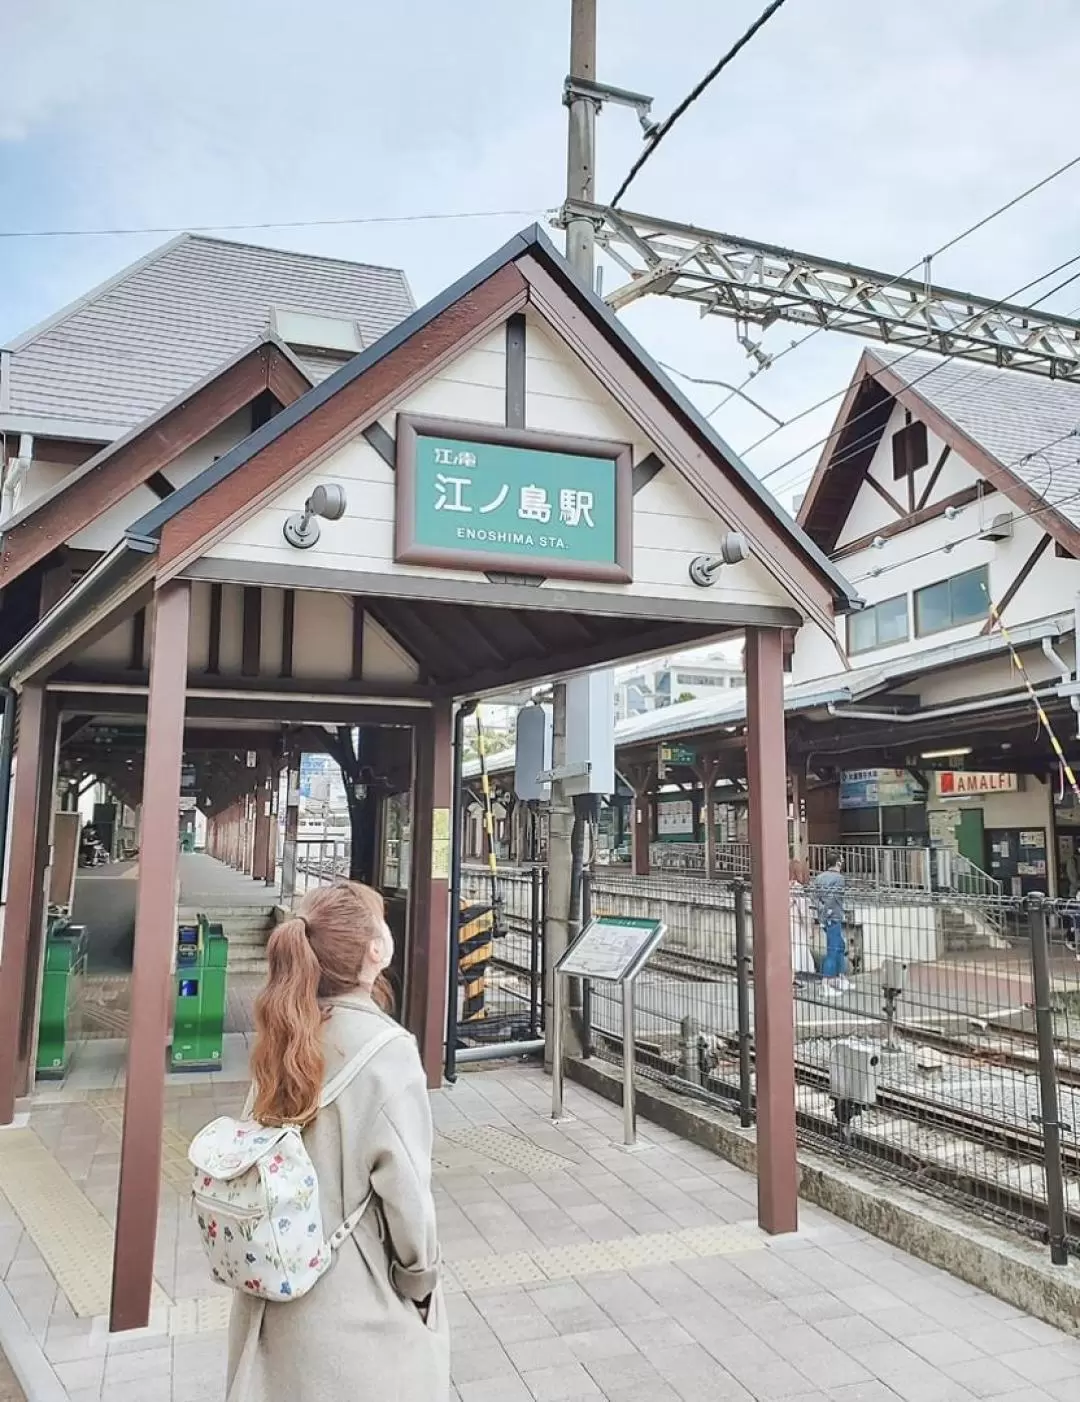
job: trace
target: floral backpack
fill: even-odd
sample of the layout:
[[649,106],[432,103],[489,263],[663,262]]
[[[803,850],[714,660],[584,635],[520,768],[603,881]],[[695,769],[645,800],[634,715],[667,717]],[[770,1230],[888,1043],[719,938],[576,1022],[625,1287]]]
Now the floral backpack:
[[[204,1128],[190,1144],[189,1159],[195,1169],[192,1189],[193,1207],[214,1278],[243,1293],[279,1303],[304,1296],[332,1264],[333,1254],[353,1233],[371,1202],[371,1192],[326,1240],[321,1213],[315,1168],[303,1143],[300,1126],[266,1127],[249,1118],[253,1100],[253,1091],[240,1120],[222,1116]],[[320,1111],[331,1105],[378,1052],[394,1039],[409,1034],[394,1025],[383,1030],[325,1085],[319,1099]]]

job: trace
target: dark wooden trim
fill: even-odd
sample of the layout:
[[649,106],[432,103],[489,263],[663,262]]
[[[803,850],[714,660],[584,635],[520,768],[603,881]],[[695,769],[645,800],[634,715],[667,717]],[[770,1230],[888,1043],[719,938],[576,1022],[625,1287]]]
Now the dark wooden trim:
[[222,617],[223,585],[218,582],[211,583],[208,631],[208,652],[206,670],[207,674],[216,675],[220,670],[220,646]]
[[280,678],[291,679],[293,674],[293,662],[295,611],[295,590],[287,588],[283,591],[282,636]]
[[881,497],[900,518],[907,518],[910,513],[908,509],[900,505],[894,497],[873,477],[868,473],[864,478],[865,483]]
[[161,1062],[168,1034],[169,1004],[164,994],[169,982],[172,954],[171,941],[161,936],[175,927],[178,872],[179,804],[185,718],[185,688],[190,616],[190,584],[176,580],[157,593],[143,782],[144,795],[136,908],[130,1022],[114,1248],[110,1327],[114,1332],[146,1326],[149,1319],[159,1201],[164,1113],[164,1079]]
[[1055,539],[1080,557],[1080,528],[1048,505],[1044,497],[1023,482],[938,409],[907,384],[894,369],[875,363],[874,376],[900,403],[925,420],[930,431],[953,448],[970,466],[1025,513],[1037,512],[1044,527]]
[[843,588],[827,569],[801,548],[798,541],[767,508],[749,482],[740,480],[746,469],[720,458],[715,443],[685,420],[657,382],[650,380],[641,368],[631,364],[586,311],[564,293],[552,275],[533,256],[526,254],[516,264],[529,282],[533,311],[563,340],[626,413],[664,462],[676,469],[714,513],[732,529],[744,533],[753,552],[787,595],[828,632],[834,629],[834,604]]
[[396,446],[394,437],[377,421],[367,426],[361,434],[367,442],[393,470],[396,466]]
[[192,501],[163,525],[159,551],[160,578],[179,574],[190,561],[205,553],[217,540],[282,493],[307,470],[312,455],[347,440],[396,405],[403,397],[504,322],[507,315],[524,307],[527,287],[516,264],[508,264],[428,322],[422,334],[406,339],[356,378],[328,397]]
[[[79,467],[100,452],[105,445],[98,441],[84,441],[51,437],[41,437],[34,435],[34,457],[36,461],[63,466]],[[14,440],[14,451],[10,456],[17,456],[19,435],[15,433],[7,433],[8,438]]]
[[634,496],[650,483],[662,470],[664,465],[656,453],[650,452],[635,465],[632,474],[632,489]]
[[526,422],[526,319],[524,314],[518,312],[507,319],[505,334],[505,422],[507,427],[524,429]]
[[[646,622],[690,622],[713,626],[718,630],[748,626],[799,628],[802,621],[795,608],[765,605],[742,605],[711,596],[713,591],[702,591],[702,598],[661,598],[549,585],[539,589],[513,583],[497,584],[484,580],[438,579],[436,597],[445,602],[587,615],[594,620],[606,617],[634,617]],[[387,598],[422,600],[433,597],[435,581],[423,576],[363,573],[310,566],[208,557],[194,562],[184,571],[185,577],[245,584],[258,582],[267,587],[291,587],[342,593],[363,587],[366,601]]]
[[363,678],[365,610],[362,601],[352,596],[350,600],[352,608],[352,628],[351,677],[354,681],[359,681]]
[[[399,414],[397,420],[397,477],[395,531],[395,560],[438,568],[542,574],[547,578],[624,583],[632,581],[633,550],[632,451],[630,444],[438,417]],[[527,556],[427,546],[415,540],[416,471],[417,441],[420,436],[455,438],[472,442],[611,460],[614,464],[615,522],[615,562],[560,561],[556,556]]]
[[944,466],[953,451],[947,443],[943,448],[932,470],[929,478],[916,506],[916,510],[922,510],[927,504]]
[[244,677],[259,677],[261,669],[262,602],[262,591],[260,586],[246,586],[243,591],[242,622],[241,673]]
[[172,495],[175,489],[163,472],[157,471],[148,478],[145,484],[161,501]]
[[267,388],[274,396],[282,408],[290,404],[312,388],[312,382],[292,359],[275,346],[270,349],[268,359]]
[[132,619],[132,633],[129,666],[130,670],[142,672],[146,666],[145,646],[146,636],[146,613],[145,608],[138,609]]
[[268,351],[263,346],[240,359],[187,398],[120,443],[106,447],[5,532],[0,553],[0,586],[5,586],[166,466],[175,458],[253,400],[266,387]]
[[834,550],[833,559],[838,560],[851,556],[869,547],[875,538],[891,539],[941,516],[950,508],[961,508],[993,494],[996,489],[988,482],[980,481],[958,491],[928,507],[924,507],[896,522],[890,523]]
[[[999,600],[994,601],[998,617],[1003,615],[1043,555],[1053,539],[1048,532],[1043,535],[1029,554]],[[990,634],[997,625],[993,616],[989,616],[981,630],[981,634]]]

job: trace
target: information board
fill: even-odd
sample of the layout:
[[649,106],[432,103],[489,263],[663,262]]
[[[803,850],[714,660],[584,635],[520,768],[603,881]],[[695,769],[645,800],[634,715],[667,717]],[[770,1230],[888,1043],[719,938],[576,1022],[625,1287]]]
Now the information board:
[[589,922],[556,965],[559,974],[591,980],[620,983],[635,975],[666,934],[666,925],[660,921],[628,917],[601,915]]

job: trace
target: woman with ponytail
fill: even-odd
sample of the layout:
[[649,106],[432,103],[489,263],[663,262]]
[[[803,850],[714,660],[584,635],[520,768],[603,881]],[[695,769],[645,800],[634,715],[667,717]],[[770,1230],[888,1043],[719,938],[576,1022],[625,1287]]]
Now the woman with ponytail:
[[413,1038],[401,1035],[382,1046],[334,1102],[319,1110],[321,1088],[387,1028],[392,997],[384,975],[394,951],[380,896],[371,888],[350,882],[313,890],[272,934],[267,947],[269,976],[255,1006],[256,1040],[252,1060],[252,1117],[265,1125],[299,1124],[315,1171],[327,1236],[373,1192],[372,1203],[326,1273],[304,1297],[279,1304],[235,1293],[230,1328],[228,1402],[446,1402],[449,1395],[449,1346],[439,1283],[435,1212],[431,1188],[432,1123],[424,1073]]

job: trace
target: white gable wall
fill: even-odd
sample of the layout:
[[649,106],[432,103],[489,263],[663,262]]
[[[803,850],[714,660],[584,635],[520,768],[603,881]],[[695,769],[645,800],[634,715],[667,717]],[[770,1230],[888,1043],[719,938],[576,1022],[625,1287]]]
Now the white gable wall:
[[[310,566],[358,573],[404,574],[431,579],[477,580],[476,572],[398,564],[394,560],[394,471],[359,435],[322,458],[302,480],[208,551],[211,558]],[[672,468],[666,468],[634,498],[634,578],[632,584],[573,583],[573,589],[642,597],[726,600],[751,605],[791,607],[791,602],[756,559],[724,570],[719,583],[706,593],[691,583],[687,569],[695,553],[716,553],[727,528]],[[526,351],[526,427],[631,443],[637,462],[654,450],[619,407],[566,346],[529,315]],[[476,347],[465,352],[397,406],[400,412],[437,415],[496,424],[505,422],[505,332],[501,327]],[[348,497],[347,515],[337,523],[321,522],[321,542],[302,557],[283,540],[282,527],[289,513],[300,510],[316,484],[328,481],[342,482]],[[395,431],[395,414],[382,418],[388,433]],[[566,582],[555,580],[540,588],[566,588]]]
[[[941,516],[887,539],[879,549],[868,546],[840,561],[845,575],[869,605],[900,595],[908,596],[910,639],[887,647],[850,654],[850,665],[861,668],[980,635],[985,619],[920,637],[915,635],[914,591],[981,565],[988,566],[990,595],[995,604],[1004,599],[1045,531],[1043,522],[1026,515],[1000,492],[994,492],[962,508],[953,520]],[[1031,622],[1071,610],[1080,589],[1080,562],[1057,558],[1052,541],[1004,610],[1006,626]],[[819,629],[807,627],[797,637],[793,674],[799,682],[839,671],[836,653]],[[977,483],[980,474],[955,451],[949,454],[927,505],[933,504]],[[905,481],[892,483],[891,433],[904,424],[904,412],[897,408],[869,469],[903,505],[907,500]],[[980,541],[977,534],[1002,512],[1013,513],[1013,538],[1002,542]],[[854,529],[855,509],[839,538],[841,542],[867,534],[865,511]],[[863,501],[881,501],[880,496],[864,483],[854,504],[861,510]],[[935,465],[943,445],[929,433],[929,470]],[[926,485],[928,468],[917,473],[916,501]],[[847,624],[839,619],[838,638],[846,649]]]

